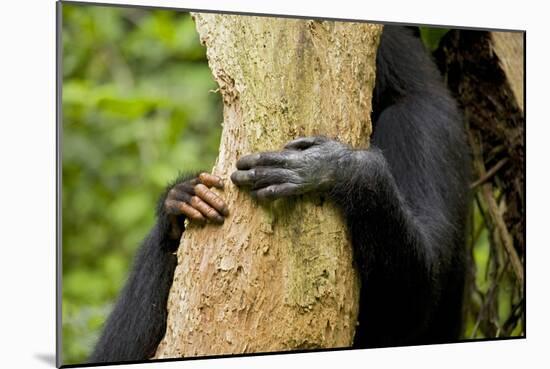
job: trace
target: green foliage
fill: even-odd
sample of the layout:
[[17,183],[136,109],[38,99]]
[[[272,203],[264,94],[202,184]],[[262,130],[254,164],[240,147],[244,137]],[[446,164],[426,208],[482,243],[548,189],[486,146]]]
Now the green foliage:
[[[465,306],[465,327],[463,339],[478,338],[492,338],[523,335],[523,330],[521,319],[515,320],[518,313],[517,307],[521,305],[521,296],[517,295],[516,282],[511,270],[506,268],[508,264],[505,260],[505,256],[491,237],[486,214],[480,210],[480,204],[479,197],[472,205],[472,224],[470,233],[468,237],[468,249],[470,253],[471,261],[469,265],[469,283],[467,283]],[[475,191],[475,196],[479,195]]]
[[148,10],[80,5],[64,3],[62,43],[63,49],[62,137],[63,265],[63,360],[65,364],[83,362],[88,355],[126,277],[134,252],[153,224],[156,202],[166,183],[175,177],[179,170],[194,171],[211,168],[217,155],[221,130],[221,100],[218,94],[210,92],[217,88],[207,64],[204,49],[200,44],[193,22],[189,14],[163,10],[154,11]]
[[419,27],[420,35],[422,41],[427,49],[431,52],[436,50],[442,37],[450,30],[446,28]]

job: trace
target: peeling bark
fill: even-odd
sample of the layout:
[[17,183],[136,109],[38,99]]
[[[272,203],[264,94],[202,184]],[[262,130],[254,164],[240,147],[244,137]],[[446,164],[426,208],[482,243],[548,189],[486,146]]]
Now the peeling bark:
[[201,40],[206,46],[209,63],[224,100],[224,120],[219,156],[212,173],[227,179],[225,191],[217,191],[226,201],[231,211],[223,226],[209,225],[201,227],[190,224],[182,238],[178,254],[178,262],[168,304],[169,313],[166,334],[157,351],[156,358],[245,353],[348,346],[352,344],[358,312],[359,281],[352,263],[352,248],[342,216],[336,207],[319,196],[308,196],[261,205],[251,199],[248,193],[238,190],[228,179],[239,156],[258,151],[280,150],[287,141],[300,136],[321,134],[338,139],[355,147],[367,147],[371,130],[370,119],[372,92],[375,75],[375,59],[381,26],[362,23],[351,23],[195,13],[194,17]]

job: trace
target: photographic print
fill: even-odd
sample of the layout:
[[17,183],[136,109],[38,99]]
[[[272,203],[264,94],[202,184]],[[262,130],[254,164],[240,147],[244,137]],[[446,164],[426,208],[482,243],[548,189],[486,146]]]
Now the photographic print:
[[524,78],[525,32],[269,15],[237,14],[63,1],[58,4],[60,110],[58,123],[60,246],[60,363],[65,366],[339,349],[364,349],[525,337],[525,127]]

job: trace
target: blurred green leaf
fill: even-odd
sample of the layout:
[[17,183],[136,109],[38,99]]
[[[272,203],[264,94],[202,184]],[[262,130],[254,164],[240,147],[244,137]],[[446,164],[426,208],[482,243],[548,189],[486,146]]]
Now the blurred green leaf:
[[429,51],[432,52],[438,48],[441,38],[450,30],[446,28],[419,27],[420,32],[420,36],[424,44]]

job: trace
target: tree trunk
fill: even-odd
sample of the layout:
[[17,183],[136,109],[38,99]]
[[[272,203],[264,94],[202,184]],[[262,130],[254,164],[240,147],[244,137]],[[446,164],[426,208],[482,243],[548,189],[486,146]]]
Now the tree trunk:
[[[350,346],[353,340],[358,311],[359,281],[352,264],[352,248],[341,214],[334,205],[318,196],[307,196],[260,205],[226,179],[225,190],[218,192],[226,201],[231,212],[224,225],[188,226],[181,240],[173,285],[169,296],[167,332],[156,353],[158,358],[278,351],[299,349]],[[299,136],[322,134],[358,147],[367,147],[371,131],[370,118],[372,93],[375,75],[375,59],[381,26],[362,23],[350,23],[194,13],[194,17],[202,43],[206,45],[209,63],[224,100],[224,121],[219,156],[212,173],[228,179],[239,156],[258,151],[280,150],[284,143]]]
[[500,32],[491,32],[492,44],[495,51],[499,59],[501,67],[507,78],[507,80],[514,95],[519,108],[523,111],[524,109],[524,32]]

